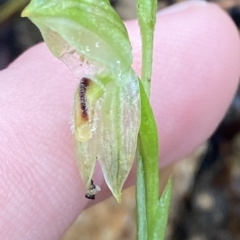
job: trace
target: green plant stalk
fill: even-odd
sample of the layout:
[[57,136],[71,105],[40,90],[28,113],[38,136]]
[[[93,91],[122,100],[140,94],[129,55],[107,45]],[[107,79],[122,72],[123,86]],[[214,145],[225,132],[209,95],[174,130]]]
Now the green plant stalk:
[[153,48],[153,44],[154,30],[156,21],[157,1],[158,0],[138,0],[138,20],[141,32],[142,42],[142,68],[141,79],[145,90],[148,96],[150,95],[150,88],[152,72],[152,64]]
[[147,230],[146,208],[145,203],[145,188],[144,179],[143,164],[141,155],[139,151],[137,151],[137,186],[136,196],[137,216],[137,239],[140,240],[147,240],[148,231]]
[[[149,235],[152,228],[151,222],[153,221],[159,197],[159,185],[158,162],[158,140],[157,129],[150,103],[149,104],[148,98],[150,94],[150,89],[152,70],[153,43],[154,29],[156,20],[157,0],[152,0],[148,1],[144,0],[138,0],[138,19],[141,32],[142,42],[142,69],[140,86],[141,100],[141,122],[138,141],[138,151],[142,157],[138,157],[138,162],[137,167],[143,166],[143,173],[145,189],[145,203],[147,226],[145,227],[147,230],[147,235]],[[137,179],[137,192],[141,187],[138,185],[139,181]],[[138,230],[139,232],[141,230],[139,225]],[[139,206],[140,209],[143,206]]]
[[158,134],[157,127],[152,109],[149,100],[151,80],[152,70],[153,44],[154,30],[156,20],[157,0],[151,0],[147,1],[143,0],[138,0],[138,17],[142,40],[142,73],[141,80],[139,83],[140,87],[141,105],[141,121],[138,139],[137,160],[137,215],[138,219],[137,234],[138,240],[163,240],[165,236],[165,232],[166,228],[171,197],[172,185],[171,178],[167,185],[161,198],[159,200],[159,164],[158,141]]

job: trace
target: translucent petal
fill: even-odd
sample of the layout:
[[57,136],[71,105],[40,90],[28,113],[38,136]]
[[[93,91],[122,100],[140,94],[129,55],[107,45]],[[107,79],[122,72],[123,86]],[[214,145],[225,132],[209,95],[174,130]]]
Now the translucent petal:
[[100,161],[105,179],[115,198],[120,202],[122,188],[132,166],[135,155],[137,142],[137,138],[140,122],[140,104],[138,80],[137,77],[133,71],[130,71],[119,77],[122,80],[109,84],[106,95],[106,99],[103,105],[103,115],[101,121],[101,136],[102,154],[98,161]]

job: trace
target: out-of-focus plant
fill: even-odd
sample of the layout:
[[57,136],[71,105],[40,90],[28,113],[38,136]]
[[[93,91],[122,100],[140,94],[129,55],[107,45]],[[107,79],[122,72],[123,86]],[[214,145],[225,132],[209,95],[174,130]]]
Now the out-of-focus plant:
[[156,16],[157,0],[138,0],[138,15],[142,36],[142,50],[143,54],[142,67],[142,76],[140,81],[131,66],[132,60],[131,45],[124,25],[119,17],[110,5],[109,0],[61,0],[32,0],[23,12],[22,15],[30,18],[39,28],[47,45],[53,54],[67,65],[79,81],[74,97],[73,117],[74,121],[73,126],[74,137],[79,168],[84,183],[86,187],[86,197],[94,199],[99,187],[92,181],[96,160],[100,162],[106,182],[116,199],[120,202],[122,188],[131,168],[136,151],[137,153],[137,195],[138,239],[145,240],[164,239],[171,193],[171,182],[169,182],[161,198],[159,200],[158,149],[158,137],[156,124],[148,97],[150,92],[150,83],[152,68],[153,36]]
[[4,22],[5,21],[11,17],[11,16],[17,12],[21,11],[29,2],[31,0],[7,0],[0,8],[0,23]]

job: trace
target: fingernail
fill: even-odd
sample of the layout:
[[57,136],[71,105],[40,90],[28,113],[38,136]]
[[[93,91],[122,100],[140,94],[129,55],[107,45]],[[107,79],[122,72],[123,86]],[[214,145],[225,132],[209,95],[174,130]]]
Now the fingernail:
[[197,6],[206,6],[208,4],[207,1],[203,0],[189,0],[191,1],[187,1],[175,4],[160,11],[159,14],[162,15],[166,15],[174,13],[183,11],[189,8]]

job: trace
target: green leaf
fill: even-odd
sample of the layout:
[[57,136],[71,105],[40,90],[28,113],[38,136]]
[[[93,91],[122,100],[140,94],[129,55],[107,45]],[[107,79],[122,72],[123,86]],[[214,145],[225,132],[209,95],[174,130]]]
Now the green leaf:
[[148,232],[147,227],[146,206],[146,201],[145,197],[146,195],[146,191],[144,181],[144,175],[142,158],[139,152],[139,148],[137,151],[137,181],[136,185],[137,185],[136,195],[137,215],[137,222],[138,220],[137,227],[137,239],[140,240],[147,240]]
[[152,220],[153,227],[149,239],[154,240],[164,240],[165,238],[165,234],[167,226],[169,211],[171,201],[172,189],[172,179],[170,178],[158,203],[156,211],[155,216]]
[[139,140],[138,138],[139,146],[139,151],[142,157],[143,166],[144,172],[145,188],[146,192],[146,209],[147,215],[148,229],[150,228],[150,224],[153,217],[154,217],[159,197],[159,178],[158,171],[159,167],[158,162],[159,158],[158,151],[158,136],[157,127],[152,109],[148,98],[142,84],[140,80],[140,84],[141,108],[141,122],[139,132]]
[[141,109],[141,120],[138,143],[137,170],[137,204],[139,224],[138,229],[138,237],[145,239],[147,233],[147,240],[163,240],[165,235],[166,228],[171,197],[172,183],[171,178],[169,181],[160,200],[159,199],[159,181],[158,148],[158,135],[157,128],[152,109],[145,91],[141,82],[140,83]]

